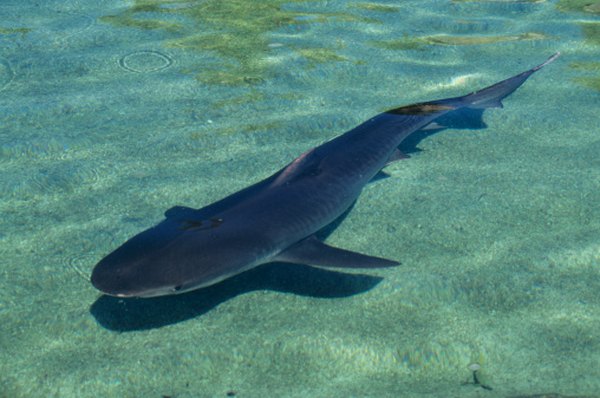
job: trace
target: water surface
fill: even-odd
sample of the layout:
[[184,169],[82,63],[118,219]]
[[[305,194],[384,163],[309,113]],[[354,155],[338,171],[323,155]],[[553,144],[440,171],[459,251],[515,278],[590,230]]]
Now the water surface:
[[[600,396],[600,143],[598,125],[600,78],[600,4],[596,1],[227,1],[47,1],[8,1],[0,4],[0,397],[226,397],[363,397],[512,397],[554,392],[566,396]],[[470,92],[536,65],[558,50],[563,55],[485,117],[487,130],[448,130],[422,140],[410,159],[388,167],[391,177],[368,186],[350,214],[328,239],[334,245],[402,261],[401,267],[344,274],[301,266],[267,266],[191,294],[153,300],[119,300],[101,296],[87,280],[95,263],[134,234],[160,221],[165,210],[177,204],[198,208],[271,174],[296,156],[390,107]],[[479,380],[493,391],[473,384],[469,364],[480,364]]]

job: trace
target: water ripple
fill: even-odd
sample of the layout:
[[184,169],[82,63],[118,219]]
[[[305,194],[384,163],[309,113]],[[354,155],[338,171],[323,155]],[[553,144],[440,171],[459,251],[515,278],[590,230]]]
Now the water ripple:
[[128,54],[119,59],[118,63],[121,68],[129,72],[144,73],[149,73],[159,71],[170,67],[174,62],[172,58],[165,54],[154,50],[145,50],[143,51],[137,51]]

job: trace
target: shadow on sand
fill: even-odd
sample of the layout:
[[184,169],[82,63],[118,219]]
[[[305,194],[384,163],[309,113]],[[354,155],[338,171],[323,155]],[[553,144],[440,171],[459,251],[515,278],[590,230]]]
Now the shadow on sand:
[[103,295],[96,300],[91,307],[90,312],[102,326],[110,330],[122,332],[151,329],[173,324],[203,315],[220,304],[239,295],[256,290],[269,290],[321,298],[337,298],[346,297],[365,292],[377,285],[383,278],[360,274],[349,274],[320,269],[302,265],[279,263],[271,263],[243,273],[212,286],[179,295],[142,299],[124,299]]

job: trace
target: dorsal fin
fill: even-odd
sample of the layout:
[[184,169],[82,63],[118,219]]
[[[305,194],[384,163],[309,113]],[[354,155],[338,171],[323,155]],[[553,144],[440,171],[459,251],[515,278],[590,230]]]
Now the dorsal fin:
[[386,164],[387,165],[397,161],[410,158],[410,156],[404,153],[398,149],[395,149],[393,153],[390,156]]
[[319,174],[320,170],[320,160],[316,155],[315,147],[302,154],[294,160],[280,172],[276,179],[272,182],[272,186],[279,185],[293,181],[304,176],[315,176]]

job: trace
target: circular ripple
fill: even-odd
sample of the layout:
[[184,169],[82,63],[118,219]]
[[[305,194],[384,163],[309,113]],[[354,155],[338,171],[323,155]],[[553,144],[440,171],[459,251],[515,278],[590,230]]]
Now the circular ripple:
[[69,41],[74,37],[83,33],[95,24],[94,18],[84,14],[70,13],[63,13],[69,18],[61,18],[52,24],[47,28],[57,42],[65,42]]
[[0,91],[4,90],[12,81],[14,78],[14,73],[8,62],[2,59],[0,59]]
[[119,59],[119,66],[127,71],[139,73],[147,73],[159,71],[167,68],[172,65],[173,61],[168,55],[155,51],[148,50],[144,51],[139,51],[128,54]]
[[91,268],[98,260],[97,256],[90,254],[83,253],[72,257],[62,258],[63,262],[67,264],[70,269],[71,269],[84,280],[89,281],[91,273]]

